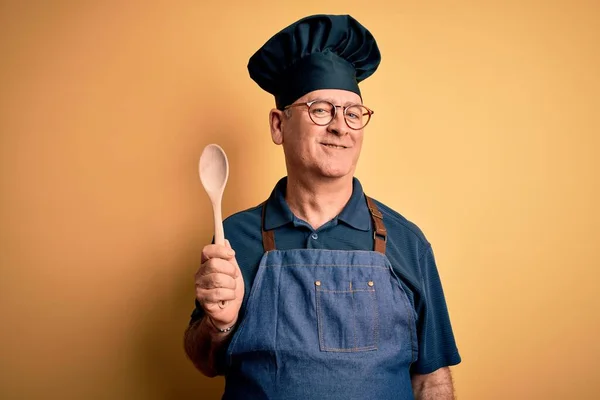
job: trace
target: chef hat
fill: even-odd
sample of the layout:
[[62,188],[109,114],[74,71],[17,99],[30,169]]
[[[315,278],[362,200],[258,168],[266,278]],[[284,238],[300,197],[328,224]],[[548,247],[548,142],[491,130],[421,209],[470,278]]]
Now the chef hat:
[[341,89],[360,94],[358,83],[372,75],[378,67],[381,59],[380,53],[375,39],[367,29],[349,15],[312,15],[304,18],[288,26],[272,37],[250,58],[248,65],[249,76],[263,89],[274,96],[277,108],[282,109],[307,93],[320,89]]

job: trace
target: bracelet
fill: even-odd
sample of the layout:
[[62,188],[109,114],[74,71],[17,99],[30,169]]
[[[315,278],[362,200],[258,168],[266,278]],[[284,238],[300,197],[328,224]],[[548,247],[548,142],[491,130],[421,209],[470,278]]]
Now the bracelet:
[[217,327],[214,322],[210,316],[207,316],[207,317],[211,323],[213,327],[217,330],[222,333],[226,333],[231,331],[234,328],[235,324],[227,328],[222,329]]

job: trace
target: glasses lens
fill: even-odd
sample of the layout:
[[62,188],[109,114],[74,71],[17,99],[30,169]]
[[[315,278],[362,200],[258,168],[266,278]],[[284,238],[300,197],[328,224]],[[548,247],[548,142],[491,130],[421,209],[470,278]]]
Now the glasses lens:
[[370,114],[367,108],[361,105],[353,105],[346,108],[345,113],[345,118],[349,126],[354,129],[360,129],[364,127],[368,122],[370,118]]
[[311,119],[315,124],[320,125],[325,125],[329,124],[332,120],[335,112],[335,108],[333,104],[325,101],[318,101],[310,105],[309,110],[309,114]]

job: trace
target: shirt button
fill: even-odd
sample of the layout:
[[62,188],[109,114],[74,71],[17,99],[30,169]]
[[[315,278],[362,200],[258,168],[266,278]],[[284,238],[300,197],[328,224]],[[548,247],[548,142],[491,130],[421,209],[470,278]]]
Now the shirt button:
[[369,287],[373,287],[374,285],[373,281],[368,281],[368,283],[367,283]]
[[314,238],[314,240],[318,239],[318,235],[315,233],[314,232],[311,236],[313,240]]
[[316,282],[315,280],[315,285],[317,286],[321,286],[321,282],[317,280]]

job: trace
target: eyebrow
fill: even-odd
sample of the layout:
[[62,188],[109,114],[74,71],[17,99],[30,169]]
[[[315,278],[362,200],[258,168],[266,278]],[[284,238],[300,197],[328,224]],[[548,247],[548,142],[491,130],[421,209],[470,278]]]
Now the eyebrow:
[[[330,98],[315,98],[311,100],[309,100],[309,102],[314,101],[326,101],[336,105],[336,101]],[[362,105],[362,103],[357,103],[350,101],[346,101],[343,106],[346,106],[358,104]]]

